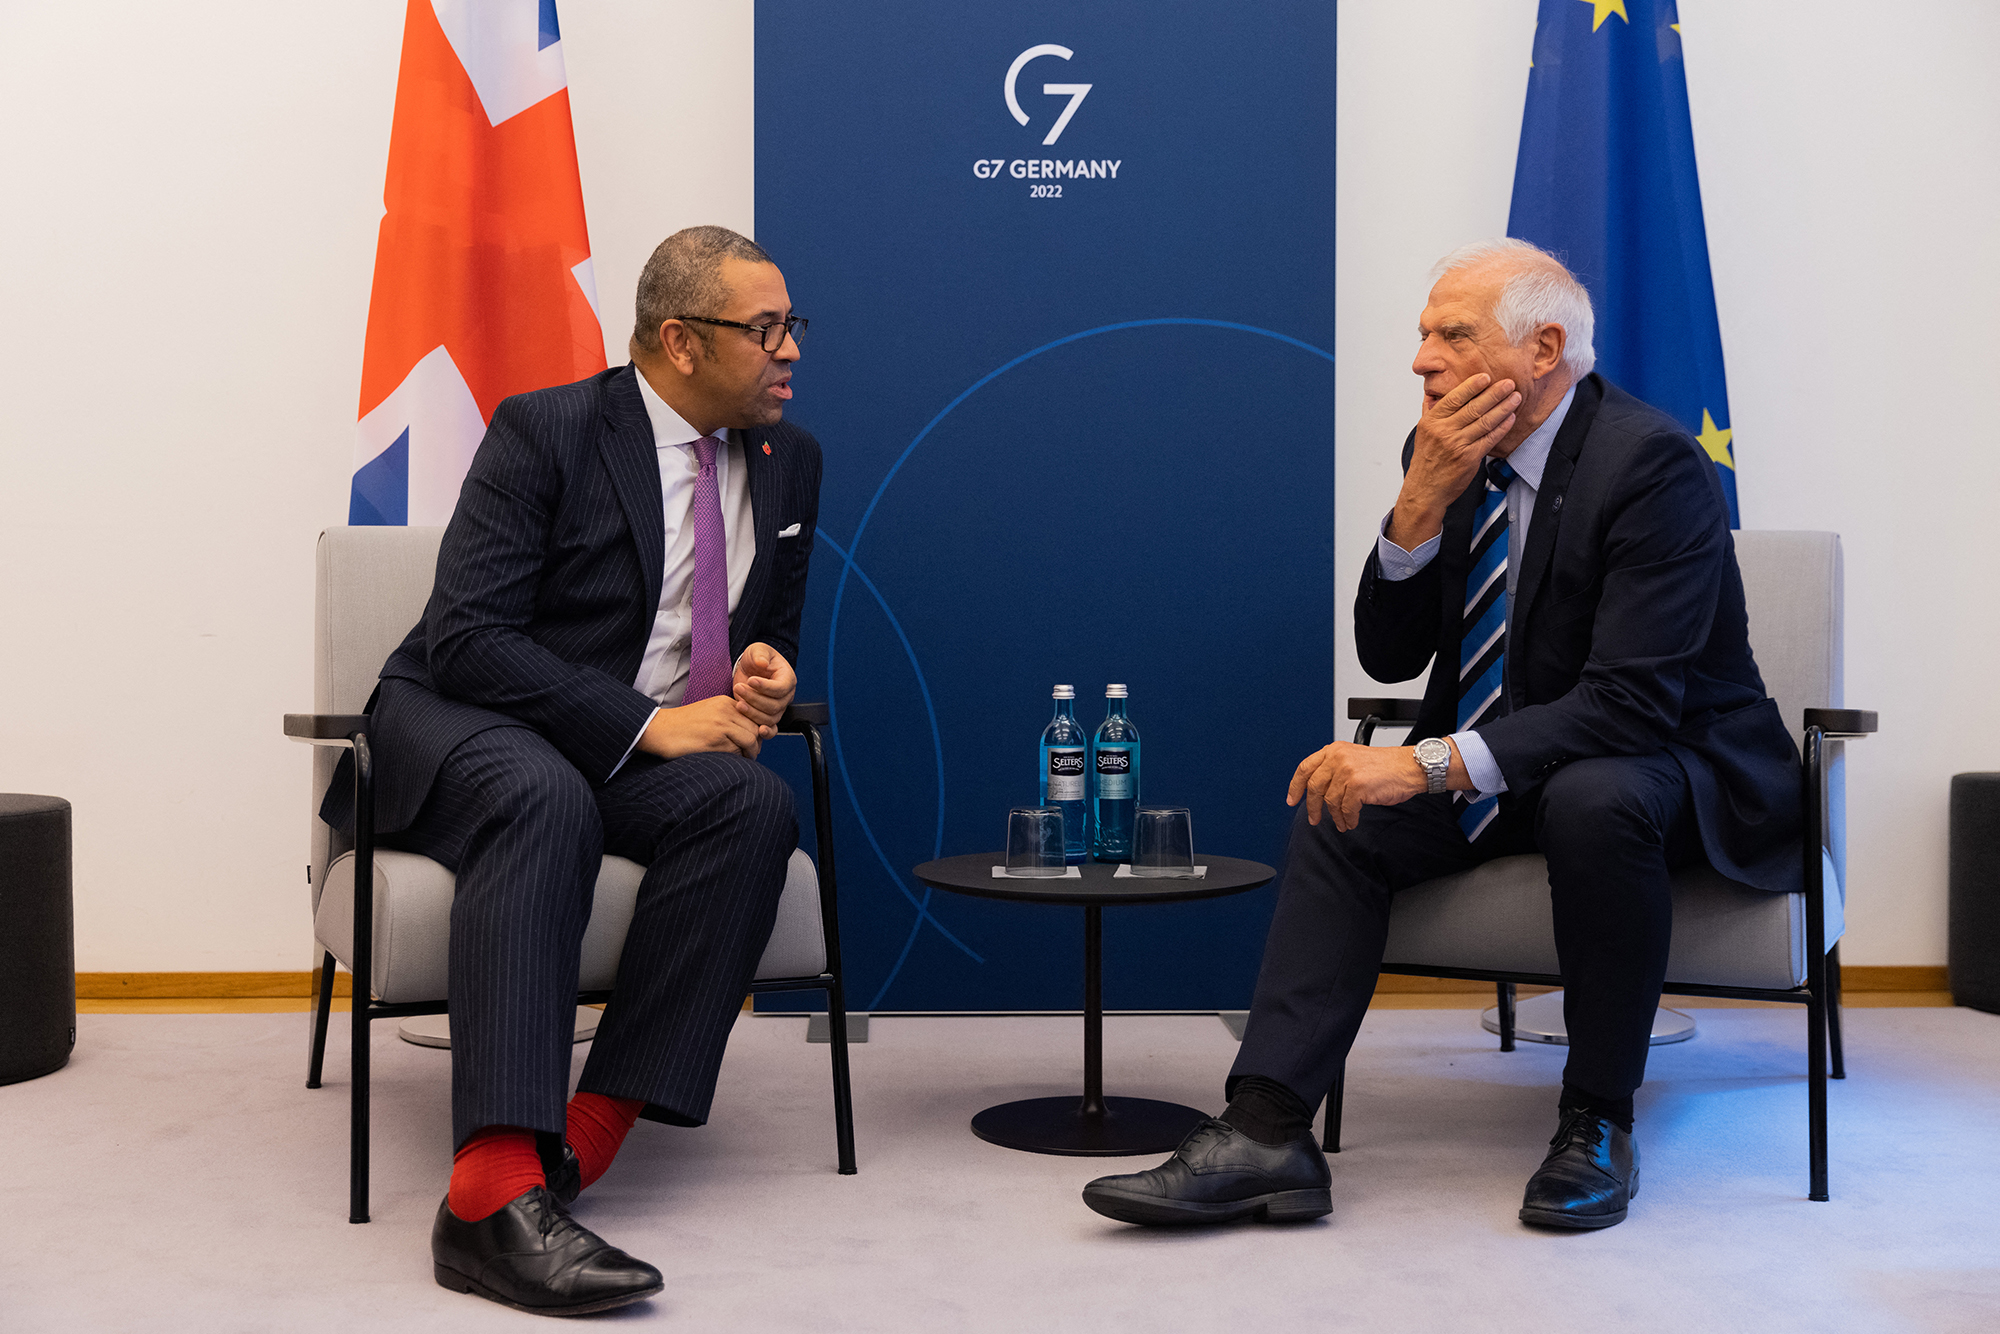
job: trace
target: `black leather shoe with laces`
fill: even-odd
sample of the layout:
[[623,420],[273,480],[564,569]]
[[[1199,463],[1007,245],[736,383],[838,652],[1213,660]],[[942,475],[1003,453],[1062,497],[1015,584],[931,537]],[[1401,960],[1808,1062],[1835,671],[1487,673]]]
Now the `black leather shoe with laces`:
[[1330,1171],[1323,1155],[1309,1133],[1273,1147],[1254,1141],[1223,1121],[1210,1118],[1197,1125],[1165,1164],[1141,1173],[1100,1178],[1085,1186],[1082,1199],[1096,1212],[1121,1221],[1151,1225],[1217,1223],[1252,1217],[1271,1222],[1305,1221],[1331,1212]]
[[565,1207],[543,1187],[535,1186],[486,1219],[468,1223],[451,1212],[448,1196],[438,1211],[432,1233],[434,1277],[445,1289],[473,1293],[518,1310],[553,1316],[573,1316],[614,1309],[659,1293],[665,1285],[660,1271],[620,1251],[571,1219]]
[[1596,1229],[1614,1225],[1625,1220],[1630,1200],[1639,1192],[1639,1153],[1632,1135],[1615,1124],[1582,1108],[1564,1108],[1549,1154],[1528,1183],[1519,1217],[1526,1223],[1565,1229]]

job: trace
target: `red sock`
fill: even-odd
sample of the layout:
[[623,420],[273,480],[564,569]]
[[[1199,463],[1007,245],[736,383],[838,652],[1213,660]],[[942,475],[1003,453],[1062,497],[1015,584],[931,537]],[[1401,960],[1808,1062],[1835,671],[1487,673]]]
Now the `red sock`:
[[568,1104],[566,1140],[579,1159],[582,1186],[589,1187],[605,1173],[645,1104],[642,1100],[619,1098],[588,1092],[578,1092]]
[[477,1221],[490,1216],[532,1188],[546,1184],[534,1132],[511,1126],[490,1126],[473,1133],[455,1153],[449,1192],[450,1210],[463,1221]]

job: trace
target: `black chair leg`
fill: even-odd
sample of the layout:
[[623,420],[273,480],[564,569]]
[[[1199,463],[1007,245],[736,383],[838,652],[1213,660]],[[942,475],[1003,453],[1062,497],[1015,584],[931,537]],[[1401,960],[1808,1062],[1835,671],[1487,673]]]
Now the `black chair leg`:
[[1500,1030],[1500,1051],[1511,1052],[1516,1049],[1516,988],[1514,983],[1500,982],[1496,984],[1497,1007]]
[[1344,1066],[1341,1073],[1336,1076],[1325,1100],[1325,1122],[1321,1146],[1324,1153],[1339,1154],[1344,1093]]
[[352,737],[355,761],[355,838],[352,951],[349,965],[352,979],[350,1039],[351,1082],[350,1105],[350,1224],[366,1224],[369,1220],[369,1160],[370,1026],[372,1003],[372,960],[374,893],[374,773],[371,749],[366,734],[358,731]]
[[1822,1202],[1829,1200],[1828,1173],[1828,1116],[1826,994],[1822,989],[1814,993],[1808,1004],[1809,1158],[1810,1180],[1809,1200]]
[[350,1118],[350,1223],[363,1224],[369,1222],[370,1082],[369,1021],[367,1001],[356,995],[353,999],[353,1020],[351,1034],[351,1053],[352,1075]]
[[837,980],[828,989],[829,1042],[835,1107],[838,1174],[852,1175],[857,1173],[849,1060],[847,1022],[843,988]]
[[1830,1078],[1845,1079],[1841,1016],[1842,997],[1839,946],[1837,942],[1827,957],[1827,1023],[1830,1048]]
[[815,856],[820,889],[821,924],[825,949],[825,970],[832,983],[827,987],[830,1054],[834,1092],[839,1175],[854,1175],[857,1171],[854,1136],[847,1026],[839,937],[839,918],[835,878],[832,811],[824,745],[817,726],[807,722],[799,730],[807,744],[812,778],[816,843]]
[[329,952],[324,952],[324,959],[318,980],[318,993],[315,1005],[315,1016],[309,1039],[309,1066],[306,1086],[311,1090],[321,1087],[324,1052],[330,1023],[331,1003],[336,964],[334,956]]

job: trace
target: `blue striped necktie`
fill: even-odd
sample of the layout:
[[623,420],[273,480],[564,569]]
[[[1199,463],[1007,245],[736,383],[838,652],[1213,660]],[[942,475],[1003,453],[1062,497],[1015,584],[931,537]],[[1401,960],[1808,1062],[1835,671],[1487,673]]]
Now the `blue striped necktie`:
[[[1504,461],[1490,460],[1485,466],[1485,489],[1475,516],[1461,635],[1457,732],[1469,731],[1506,713],[1504,690],[1508,608],[1507,583],[1509,550],[1506,490],[1517,474]],[[1497,812],[1497,796],[1460,793],[1459,823],[1469,841],[1478,838]]]

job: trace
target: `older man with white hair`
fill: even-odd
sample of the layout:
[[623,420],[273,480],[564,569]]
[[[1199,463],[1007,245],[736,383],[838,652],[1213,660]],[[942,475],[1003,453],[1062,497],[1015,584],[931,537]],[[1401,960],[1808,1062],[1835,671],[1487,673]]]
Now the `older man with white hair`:
[[1324,746],[1292,775],[1287,801],[1299,808],[1253,1004],[1221,1118],[1203,1122],[1160,1169],[1092,1181],[1083,1196],[1098,1213],[1141,1224],[1308,1219],[1331,1211],[1330,1171],[1311,1134],[1311,1115],[1341,1072],[1378,977],[1395,892],[1512,853],[1546,854],[1570,1045],[1549,1153],[1529,1180],[1520,1218],[1531,1225],[1588,1230],[1622,1222],[1639,1181],[1632,1115],[1666,967],[1671,925],[1670,870],[1703,859],[1729,878],[1773,893],[1799,890],[1799,754],[1752,660],[1742,586],[1721,489],[1707,456],[1680,424],[1595,375],[1589,293],[1553,256],[1516,239],[1466,245],[1441,261],[1418,327],[1423,410],[1402,451],[1404,482],[1363,571],[1354,614],[1360,664],[1383,682],[1431,674],[1409,747]]

